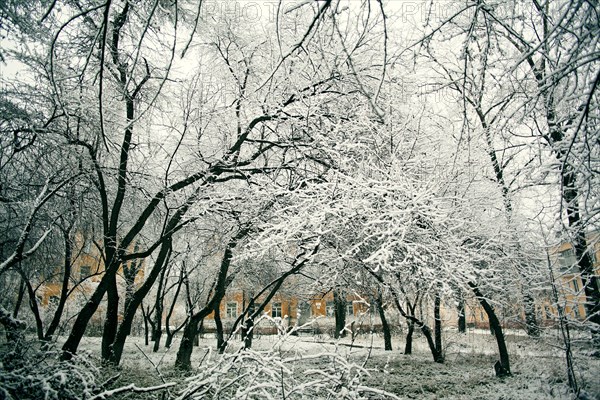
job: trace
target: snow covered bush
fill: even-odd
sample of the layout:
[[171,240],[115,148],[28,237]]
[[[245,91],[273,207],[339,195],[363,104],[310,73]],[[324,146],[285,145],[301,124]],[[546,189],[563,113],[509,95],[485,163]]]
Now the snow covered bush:
[[177,400],[185,400],[211,398],[246,399],[306,399],[319,398],[352,399],[394,399],[399,397],[384,391],[364,385],[363,378],[369,375],[369,371],[362,366],[334,352],[306,355],[299,351],[292,353],[283,353],[275,347],[269,351],[240,350],[234,353],[229,353],[202,367],[200,373],[185,380],[187,387],[179,393]]
[[77,400],[89,398],[101,390],[101,385],[97,381],[97,377],[100,376],[99,370],[90,359],[89,355],[82,353],[69,361],[59,361],[59,352],[51,351],[29,351],[22,355],[21,359],[9,366],[5,358],[0,368],[0,399],[36,399],[52,400],[57,399],[70,399]]

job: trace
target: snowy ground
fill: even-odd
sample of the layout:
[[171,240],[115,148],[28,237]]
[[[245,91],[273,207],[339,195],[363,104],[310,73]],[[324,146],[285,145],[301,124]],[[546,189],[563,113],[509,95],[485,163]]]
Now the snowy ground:
[[[412,355],[403,355],[404,343],[402,337],[393,337],[394,350],[390,352],[383,351],[383,339],[376,335],[359,336],[353,343],[349,338],[336,341],[328,337],[318,337],[306,336],[281,338],[276,336],[264,336],[254,339],[254,350],[277,352],[283,359],[304,360],[304,367],[294,369],[293,374],[302,374],[309,369],[324,368],[331,359],[324,355],[335,353],[367,370],[360,374],[361,384],[387,391],[401,398],[436,399],[569,399],[574,397],[567,392],[564,356],[556,337],[548,333],[540,339],[532,340],[518,332],[507,332],[507,340],[511,357],[512,377],[504,379],[495,378],[493,367],[496,357],[495,341],[489,332],[474,330],[462,335],[452,331],[445,332],[446,360],[444,364],[433,363],[423,337],[415,337]],[[148,386],[174,381],[182,381],[182,375],[173,368],[178,342],[177,338],[170,349],[161,348],[159,352],[153,353],[150,346],[144,346],[142,338],[129,338],[124,352],[122,374],[115,386],[131,383]],[[578,383],[590,397],[600,399],[600,360],[586,355],[586,351],[578,347],[576,342],[574,352]],[[214,336],[208,334],[194,351],[192,360],[198,374],[217,359]],[[92,355],[97,354],[99,347],[99,338],[85,338],[82,347]],[[240,343],[235,341],[228,352],[236,352]],[[129,398],[141,398],[139,394],[131,394]],[[171,392],[172,398],[177,396],[177,390]],[[107,378],[115,371],[106,371]],[[146,398],[157,398],[155,393]]]

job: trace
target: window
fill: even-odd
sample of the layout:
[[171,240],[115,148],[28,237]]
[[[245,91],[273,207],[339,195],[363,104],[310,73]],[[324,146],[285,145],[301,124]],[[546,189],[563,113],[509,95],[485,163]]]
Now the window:
[[237,302],[230,302],[226,304],[226,317],[229,318],[237,318]]
[[572,249],[568,249],[559,253],[559,263],[562,269],[567,269],[577,263],[577,261],[574,250]]
[[347,308],[346,309],[347,315],[352,316],[354,315],[354,308],[353,303],[352,301],[348,301],[346,305]]
[[333,317],[335,314],[334,304],[332,301],[328,301],[327,303],[326,301],[326,316],[329,317]]
[[271,316],[274,318],[278,318],[277,317],[281,318],[282,316],[282,304],[279,302],[272,304]]
[[572,282],[573,282],[573,288],[575,293],[578,293],[580,288],[579,286],[579,282],[577,277],[575,277]]
[[84,280],[85,279],[91,275],[91,267],[86,265],[80,267],[80,280]]

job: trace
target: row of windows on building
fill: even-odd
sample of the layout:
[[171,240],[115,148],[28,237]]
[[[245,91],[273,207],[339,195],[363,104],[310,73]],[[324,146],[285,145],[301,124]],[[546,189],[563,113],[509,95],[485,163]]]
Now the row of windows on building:
[[[570,248],[559,252],[558,260],[562,271],[566,270],[570,268],[574,265],[578,263],[578,260],[575,253],[574,248]],[[592,263],[594,266],[597,262],[596,258],[596,254],[593,250],[590,253]]]
[[[273,318],[282,318],[286,315],[283,311],[283,307],[281,302],[273,302],[271,305],[271,309],[270,316]],[[238,318],[238,302],[227,302],[226,305],[226,318]],[[335,313],[334,302],[328,301],[326,303],[326,307],[325,314],[329,317],[333,317]],[[354,315],[354,305],[352,301],[348,301],[346,304],[346,311],[347,315]],[[310,312],[310,306],[306,309]]]

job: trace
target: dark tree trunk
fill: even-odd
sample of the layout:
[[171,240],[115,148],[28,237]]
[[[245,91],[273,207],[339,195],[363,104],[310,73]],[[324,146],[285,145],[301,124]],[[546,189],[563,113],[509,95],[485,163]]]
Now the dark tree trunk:
[[524,304],[524,309],[525,319],[527,334],[532,337],[540,337],[540,329],[536,318],[535,309],[535,304],[534,299],[528,290],[523,294]]
[[25,281],[29,299],[29,305],[32,312],[34,316],[35,323],[37,336],[39,340],[44,340],[43,323],[40,314],[39,308],[36,297],[35,291],[32,286],[30,281],[26,277],[22,271],[20,271],[22,277]]
[[250,231],[250,227],[245,227],[238,232],[235,236],[231,238],[225,249],[222,259],[218,275],[212,297],[206,306],[197,313],[192,315],[188,324],[184,330],[179,349],[177,353],[175,365],[178,369],[189,370],[191,367],[191,358],[194,340],[198,332],[198,324],[214,310],[216,304],[220,303],[225,295],[227,287],[231,278],[227,276],[233,255],[233,251],[240,240],[244,238]]
[[254,322],[252,318],[247,318],[242,328],[242,336],[244,344],[244,348],[249,350],[252,346],[253,337],[254,331]]
[[215,304],[214,311],[214,319],[216,330],[217,348],[221,354],[224,350],[224,336],[223,327],[220,315],[220,302]]
[[66,360],[71,359],[72,355],[76,353],[80,342],[85,333],[89,321],[97,309],[107,289],[109,276],[115,274],[119,263],[109,264],[109,267],[99,283],[95,290],[80,311],[74,323],[69,336],[62,347],[62,354],[61,359]]
[[69,292],[68,291],[69,281],[71,277],[72,242],[70,233],[70,229],[64,232],[65,255],[64,264],[63,279],[61,288],[61,292],[58,305],[51,322],[49,325],[43,340],[50,341],[59,325],[62,316]]
[[[248,307],[241,314],[236,320],[233,325],[231,331],[233,333],[242,321],[246,321],[247,334],[243,333],[242,337],[249,336],[249,340],[250,346],[252,340],[254,321],[263,311],[267,305],[277,293],[280,288],[288,277],[298,273],[305,266],[311,256],[315,254],[320,246],[315,246],[309,256],[304,252],[296,257],[290,269],[264,287],[261,291],[250,299]],[[264,295],[268,290],[269,292],[258,307],[255,307],[257,300]],[[225,344],[231,339],[231,333]]]
[[184,281],[185,279],[185,272],[182,265],[182,267],[177,285],[176,290],[167,313],[165,323],[166,332],[166,336],[165,347],[170,348],[174,336],[185,324],[185,322],[175,329],[171,331],[170,323],[171,325],[171,318]]
[[439,290],[435,292],[434,303],[434,322],[435,344],[437,358],[436,362],[442,363],[444,360],[443,350],[442,343],[442,324],[440,312],[441,304],[441,300]]
[[25,279],[21,278],[18,295],[13,311],[12,315],[15,320],[18,316],[23,299],[26,290],[26,286]]
[[[437,350],[435,346],[434,340],[431,333],[431,329],[422,321],[414,316],[414,314],[410,315],[405,311],[400,302],[398,293],[396,291],[393,286],[387,285],[394,300],[396,306],[401,315],[409,321],[409,323],[412,322],[419,327],[426,338],[432,355],[435,362],[443,362],[443,358]],[[363,264],[367,271],[381,283],[385,284],[384,279],[367,266]]]
[[460,293],[457,307],[458,311],[458,332],[461,333],[466,333],[466,321],[465,302],[464,297],[462,293]]
[[[197,333],[194,338],[194,343],[193,345],[197,347],[199,346],[199,343],[200,335],[202,335],[203,331],[204,319],[202,319],[199,324],[198,326]],[[186,324],[187,326],[187,323]]]
[[497,377],[509,376],[511,374],[510,367],[509,356],[501,325],[492,306],[488,302],[475,283],[469,282],[469,285],[488,316],[491,330],[492,329],[496,339],[500,358],[499,363],[495,368]]
[[119,304],[119,297],[116,279],[116,275],[114,273],[109,280],[107,292],[107,303],[106,314],[102,338],[102,359],[107,361],[110,356],[111,352],[111,345],[113,344],[116,334],[118,326]]
[[[148,293],[153,285],[159,274],[165,267],[169,260],[171,253],[171,242],[172,238],[169,236],[164,240],[154,265],[147,278],[138,290],[132,295],[130,303],[124,314],[122,322],[115,337],[115,340],[111,346],[112,350],[108,361],[117,366],[120,362],[125,342],[130,333],[133,322],[137,309]],[[157,339],[155,346],[158,341]]]
[[585,305],[589,321],[591,322],[590,328],[595,346],[600,349],[600,283],[599,278],[595,273],[591,257],[589,252],[585,229],[582,223],[578,202],[579,191],[576,185],[576,173],[573,169],[573,167],[567,166],[567,170],[562,172],[563,197],[566,204],[569,227],[575,230],[576,234],[573,243],[572,243],[577,260],[578,267],[580,271],[586,297]]
[[407,331],[405,347],[404,354],[408,355],[412,354],[412,345],[414,329],[414,322],[411,320],[407,320],[408,329]]
[[149,338],[148,315],[147,315],[144,307],[142,303],[141,307],[143,320],[144,326],[144,332],[145,346],[148,346],[149,344]]
[[203,318],[198,317],[201,314],[196,314],[191,317],[188,323],[184,328],[181,341],[179,347],[175,364],[176,367],[183,370],[191,370],[191,357],[193,350],[194,341],[197,336],[199,323]]
[[381,291],[379,290],[378,296],[375,302],[379,315],[382,325],[383,334],[384,338],[384,349],[387,351],[391,351],[392,349],[391,332],[390,327],[385,315],[385,311],[383,305],[383,297]]
[[160,347],[160,342],[162,334],[163,301],[165,293],[163,287],[164,289],[165,284],[164,280],[166,272],[166,268],[163,267],[160,274],[154,308],[156,311],[155,317],[155,321],[153,325],[155,327],[153,340],[154,342],[153,348],[153,352],[157,352]]
[[338,289],[334,289],[333,293],[334,301],[335,328],[334,338],[342,338],[346,336],[346,299],[344,293]]

